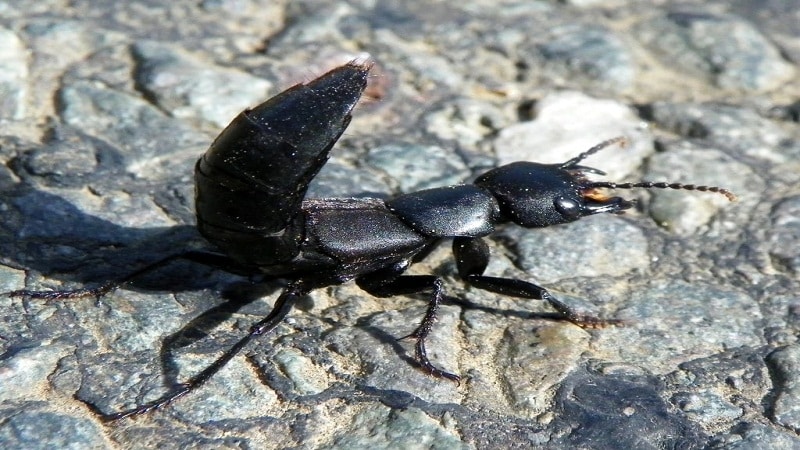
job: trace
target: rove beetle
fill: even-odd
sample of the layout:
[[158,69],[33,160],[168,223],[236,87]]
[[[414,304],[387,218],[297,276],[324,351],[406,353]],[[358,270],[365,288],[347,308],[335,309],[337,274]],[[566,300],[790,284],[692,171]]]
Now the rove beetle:
[[540,286],[522,280],[484,276],[489,260],[489,249],[483,238],[492,233],[497,225],[510,222],[530,229],[571,222],[598,213],[620,213],[632,207],[633,201],[604,195],[599,189],[659,188],[711,191],[735,200],[733,193],[718,187],[646,182],[620,184],[590,181],[585,174],[604,174],[601,170],[579,165],[584,158],[611,145],[624,143],[624,137],[607,140],[561,164],[516,162],[487,171],[470,184],[429,189],[397,196],[389,200],[342,198],[305,199],[308,185],[326,162],[332,148],[351,121],[351,113],[367,85],[371,63],[352,61],[305,84],[297,84],[253,109],[243,111],[222,132],[195,166],[197,228],[221,253],[189,251],[167,257],[126,276],[96,288],[67,291],[13,291],[9,295],[56,299],[103,295],[138,276],[180,257],[238,273],[262,276],[264,280],[284,279],[288,282],[269,315],[251,327],[249,333],[198,374],[153,401],[109,415],[90,405],[104,420],[115,420],[145,413],[161,407],[194,390],[220,370],[253,339],[274,329],[285,318],[297,301],[314,289],[354,280],[365,292],[378,297],[422,293],[428,296],[428,308],[419,326],[407,337],[414,338],[416,363],[429,375],[459,382],[460,377],[434,365],[427,356],[426,342],[444,295],[442,278],[432,275],[403,275],[407,268],[443,238],[452,238],[458,276],[473,287],[515,297],[546,300],[564,319],[589,328],[612,322],[579,315]]

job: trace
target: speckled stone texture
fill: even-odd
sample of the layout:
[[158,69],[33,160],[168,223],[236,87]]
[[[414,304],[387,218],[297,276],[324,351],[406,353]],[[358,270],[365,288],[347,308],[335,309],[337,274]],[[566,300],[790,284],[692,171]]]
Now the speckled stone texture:
[[259,339],[202,388],[158,412],[110,424],[101,423],[87,404],[109,413],[159,397],[169,382],[194,375],[268,313],[282,285],[275,283],[254,290],[250,279],[188,262],[172,264],[102,298],[48,301],[0,295],[0,448],[636,448],[800,448],[800,82],[800,6],[783,0],[592,1],[476,0],[430,2],[403,0],[180,0],[174,1],[0,0],[0,291],[89,287],[179,250],[208,248],[193,226],[193,164],[221,129],[240,110],[347,61],[369,57],[376,62],[367,92],[330,162],[313,183],[310,196],[379,197],[466,181],[498,164],[516,160],[564,161],[604,139],[625,134],[632,143],[591,157],[585,164],[602,169],[613,182],[646,180],[722,185],[739,195],[736,204],[709,193],[621,190],[639,203],[629,214],[596,216],[568,225],[536,230],[502,227],[489,239],[493,257],[486,274],[536,281],[582,313],[623,320],[620,326],[586,330],[553,318],[544,302],[516,300],[466,287],[458,280],[447,242],[411,271],[443,276],[448,293],[470,303],[444,305],[428,345],[433,361],[464,376],[460,385],[430,378],[412,366],[413,345],[396,339],[411,332],[425,312],[423,297],[374,298],[350,284],[314,291],[274,332]]

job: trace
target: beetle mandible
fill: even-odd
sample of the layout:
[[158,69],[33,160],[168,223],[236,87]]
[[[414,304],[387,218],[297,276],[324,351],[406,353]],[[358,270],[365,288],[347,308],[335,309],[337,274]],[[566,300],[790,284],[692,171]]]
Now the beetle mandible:
[[483,238],[492,233],[497,225],[510,222],[526,228],[548,227],[600,213],[619,213],[632,207],[633,201],[604,195],[599,189],[659,188],[711,191],[735,200],[730,191],[717,187],[652,182],[620,183],[589,181],[587,173],[604,174],[599,169],[578,165],[584,158],[613,144],[625,143],[623,137],[607,140],[561,164],[516,162],[489,170],[470,184],[435,188],[401,195],[388,200],[343,198],[305,199],[308,185],[328,159],[330,151],[349,124],[352,112],[366,87],[371,63],[354,61],[330,71],[305,84],[297,84],[250,110],[243,111],[225,128],[195,165],[197,227],[202,235],[223,253],[189,251],[168,257],[100,287],[65,291],[13,291],[10,295],[50,299],[101,296],[140,275],[181,257],[239,273],[260,275],[266,280],[283,279],[288,282],[269,315],[251,327],[248,334],[201,372],[155,400],[114,414],[97,413],[105,420],[115,420],[155,410],[201,386],[255,338],[272,330],[285,318],[299,298],[318,288],[354,280],[364,291],[378,297],[420,293],[428,295],[428,308],[419,325],[407,337],[415,339],[415,358],[421,369],[432,376],[458,381],[461,377],[435,365],[427,356],[426,342],[444,295],[442,279],[433,275],[404,275],[406,269],[442,239],[451,238],[458,276],[470,286],[506,295],[547,301],[564,319],[582,326],[599,326],[605,322],[578,314],[542,287],[527,281],[483,275],[489,261],[489,248]]

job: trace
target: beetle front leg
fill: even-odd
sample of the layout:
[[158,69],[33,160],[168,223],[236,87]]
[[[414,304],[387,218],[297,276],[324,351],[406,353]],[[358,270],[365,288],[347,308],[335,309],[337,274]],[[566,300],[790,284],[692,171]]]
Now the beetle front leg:
[[582,327],[596,328],[619,322],[614,320],[605,320],[578,313],[554,296],[546,289],[536,284],[521,280],[506,278],[484,276],[483,274],[489,262],[489,247],[482,238],[476,238],[458,237],[453,240],[453,250],[459,275],[464,281],[477,288],[505,295],[522,298],[546,300],[566,320]]
[[436,320],[437,312],[443,296],[443,284],[439,277],[428,275],[417,275],[401,276],[407,266],[406,264],[398,264],[389,268],[359,277],[356,281],[359,286],[372,295],[379,297],[390,297],[396,295],[404,295],[430,291],[428,307],[422,321],[412,333],[402,338],[415,338],[415,357],[421,368],[431,376],[448,379],[460,383],[460,376],[446,371],[435,366],[428,357],[425,342]]

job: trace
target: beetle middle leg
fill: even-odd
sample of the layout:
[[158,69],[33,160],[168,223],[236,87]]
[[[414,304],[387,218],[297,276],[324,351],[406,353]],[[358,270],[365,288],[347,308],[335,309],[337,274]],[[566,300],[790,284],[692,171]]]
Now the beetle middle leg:
[[385,269],[361,276],[355,280],[359,286],[372,295],[379,297],[389,297],[397,295],[405,295],[418,293],[426,291],[430,291],[429,303],[423,320],[415,330],[403,338],[415,338],[415,357],[421,368],[431,376],[448,379],[457,382],[461,381],[459,376],[437,367],[431,362],[427,355],[426,340],[435,322],[438,309],[443,297],[443,283],[441,278],[431,275],[401,275],[408,265],[401,263]]
[[611,324],[619,323],[614,320],[605,320],[586,315],[580,314],[555,297],[546,289],[533,283],[517,279],[493,277],[483,275],[489,261],[489,248],[485,241],[480,238],[457,237],[453,241],[453,250],[459,275],[467,283],[477,288],[509,296],[531,299],[538,299],[546,301],[566,320],[584,328],[596,328]]

